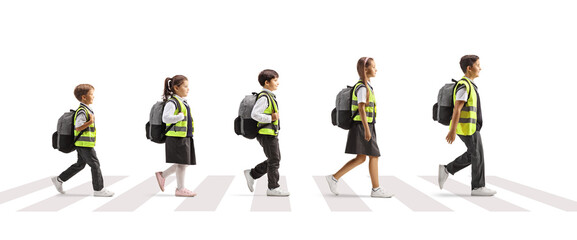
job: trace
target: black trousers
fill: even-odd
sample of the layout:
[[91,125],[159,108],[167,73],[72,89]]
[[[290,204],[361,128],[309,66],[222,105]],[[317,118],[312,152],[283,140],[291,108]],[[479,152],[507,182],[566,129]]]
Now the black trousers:
[[471,185],[472,189],[480,188],[485,186],[485,177],[484,160],[483,147],[480,132],[476,131],[473,135],[469,136],[464,136],[458,135],[460,139],[464,142],[467,148],[467,151],[446,166],[447,171],[453,175],[457,172],[466,167],[471,165],[472,169],[472,176]]
[[88,147],[76,147],[76,151],[78,152],[78,161],[63,172],[58,177],[64,182],[65,182],[82,170],[84,169],[86,164],[90,165],[92,176],[92,182],[94,191],[99,191],[103,189],[103,179],[100,167],[100,164],[95,152],[94,148]]
[[280,153],[278,137],[277,136],[263,135],[257,135],[257,139],[261,146],[262,146],[267,159],[261,163],[255,166],[255,168],[251,169],[250,175],[255,179],[262,177],[266,173],[268,177],[268,189],[274,189],[279,187],[279,174],[278,170],[280,166],[280,161],[281,157]]

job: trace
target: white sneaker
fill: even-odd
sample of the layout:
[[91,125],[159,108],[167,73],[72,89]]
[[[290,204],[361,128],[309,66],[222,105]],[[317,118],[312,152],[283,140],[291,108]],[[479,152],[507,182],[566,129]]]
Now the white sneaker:
[[247,182],[248,187],[251,193],[252,192],[254,191],[254,183],[255,179],[250,175],[250,171],[251,171],[249,168],[248,170],[244,170],[244,174]]
[[471,192],[471,196],[492,196],[496,194],[496,191],[490,189],[485,187],[481,187],[479,188],[473,189]]
[[282,190],[279,186],[278,188],[272,189],[267,189],[267,196],[272,196],[285,197],[290,195],[290,193]]
[[112,192],[106,189],[103,189],[99,191],[94,191],[94,196],[97,197],[112,197],[114,194],[114,192]]
[[338,181],[335,181],[333,175],[329,175],[325,177],[327,182],[329,186],[330,191],[334,194],[336,195],[340,195],[339,194],[337,190],[337,185]]
[[443,189],[444,184],[448,178],[449,177],[449,173],[444,165],[439,165],[438,176],[438,182],[440,189]]
[[65,191],[63,189],[63,182],[59,181],[58,178],[59,177],[52,177],[51,179],[58,192],[62,194],[65,194]]
[[376,190],[371,190],[371,197],[380,198],[390,198],[395,195],[391,193],[390,193],[382,188],[380,187],[375,191]]

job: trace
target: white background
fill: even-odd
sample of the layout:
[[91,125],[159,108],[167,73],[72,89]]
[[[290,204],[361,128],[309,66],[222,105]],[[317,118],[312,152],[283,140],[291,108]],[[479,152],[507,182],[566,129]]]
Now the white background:
[[[411,179],[423,175],[436,175],[438,163],[447,163],[466,150],[460,139],[451,146],[444,141],[448,128],[432,121],[431,110],[439,88],[451,79],[463,76],[458,64],[461,55],[472,54],[480,55],[482,71],[477,81],[483,105],[484,126],[482,131],[487,175],[495,175],[571,199],[577,199],[574,148],[574,74],[577,38],[575,34],[576,8],[570,1],[188,1],[1,1],[0,6],[0,101],[3,111],[0,124],[3,128],[0,149],[0,191],[60,173],[77,159],[74,153],[66,155],[51,148],[51,136],[61,113],[78,106],[72,90],[80,83],[91,83],[96,89],[93,107],[97,117],[98,139],[96,148],[104,174],[146,178],[168,166],[164,161],[164,146],[145,140],[144,129],[151,105],[162,95],[164,78],[178,74],[186,75],[190,81],[189,101],[195,122],[195,137],[198,165],[188,169],[187,186],[192,189],[207,175],[236,175],[230,191],[246,195],[241,172],[265,159],[259,144],[234,135],[233,122],[243,96],[260,89],[256,75],[265,68],[274,69],[280,73],[278,96],[282,125],[280,140],[282,156],[280,172],[287,177],[293,208],[291,213],[250,213],[250,196],[235,197],[239,202],[224,201],[218,212],[185,214],[153,210],[124,214],[98,214],[83,210],[49,214],[19,213],[14,209],[2,208],[2,221],[13,219],[3,231],[42,237],[53,228],[62,238],[82,237],[157,236],[188,234],[186,238],[215,238],[219,236],[262,238],[283,238],[308,235],[337,238],[402,236],[423,236],[431,238],[513,236],[569,236],[568,224],[575,221],[574,214],[549,209],[521,214],[468,211],[447,214],[433,213],[420,214],[409,211],[335,214],[307,206],[307,199],[322,198],[311,177],[336,172],[352,155],[343,154],[347,132],[331,125],[330,116],[337,91],[357,81],[356,62],[360,57],[369,56],[375,58],[378,74],[372,81],[379,106],[377,130],[381,152],[380,175],[392,175]],[[344,177],[360,195],[368,194],[370,184],[366,163]],[[70,185],[79,184],[91,178],[88,169],[72,179]],[[468,167],[454,177],[468,184],[470,173]],[[431,194],[439,194],[435,185],[429,185]],[[399,204],[392,199],[375,204]],[[119,195],[125,189],[109,187]]]

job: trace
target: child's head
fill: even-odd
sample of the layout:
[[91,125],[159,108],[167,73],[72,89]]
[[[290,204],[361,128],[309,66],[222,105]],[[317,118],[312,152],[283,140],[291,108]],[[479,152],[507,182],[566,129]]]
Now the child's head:
[[94,88],[92,85],[88,84],[81,84],[77,86],[76,86],[74,90],[74,94],[77,100],[83,103],[88,104],[92,104],[93,102],[94,97],[93,92],[94,94]]
[[460,62],[460,66],[462,70],[466,75],[468,74],[473,76],[474,77],[478,77],[479,71],[481,70],[480,67],[479,57],[475,55],[466,55],[461,58]]
[[357,71],[361,80],[364,82],[368,81],[370,77],[375,77],[377,72],[375,64],[374,59],[369,57],[362,57],[358,60],[357,65]]
[[258,80],[261,86],[272,91],[276,90],[278,87],[278,78],[279,76],[277,72],[273,70],[269,69],[264,69],[266,70],[261,71],[258,77]]
[[188,94],[189,89],[188,84],[188,80],[185,76],[181,75],[176,75],[172,78],[168,77],[166,78],[164,84],[164,89],[163,100],[166,101],[174,94],[175,94],[181,97],[186,97]]

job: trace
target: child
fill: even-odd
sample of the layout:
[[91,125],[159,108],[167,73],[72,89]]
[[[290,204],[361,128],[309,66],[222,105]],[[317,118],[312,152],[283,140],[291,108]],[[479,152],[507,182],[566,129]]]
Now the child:
[[244,173],[250,191],[254,192],[254,181],[266,174],[268,175],[268,185],[267,196],[280,196],[284,197],[289,196],[289,193],[281,189],[279,183],[279,174],[278,170],[281,156],[279,147],[278,132],[280,130],[278,105],[276,97],[273,93],[278,87],[278,74],[275,70],[265,69],[258,75],[258,80],[263,89],[259,95],[251,114],[251,117],[258,122],[257,126],[259,129],[257,139],[262,147],[267,158],[265,161],[255,166],[253,169],[245,170]]
[[[456,90],[453,92],[454,106],[453,114],[449,132],[445,138],[450,145],[455,139],[456,134],[466,144],[467,151],[450,163],[446,165],[439,165],[438,179],[439,187],[442,189],[445,182],[450,174],[454,174],[467,166],[472,165],[471,196],[493,196],[497,192],[485,187],[484,160],[483,148],[480,133],[482,125],[481,101],[480,100],[477,87],[473,80],[478,77],[481,70],[479,57],[474,55],[466,55],[461,58],[460,66],[465,75],[457,84]],[[458,119],[458,124],[452,121]]]
[[164,171],[155,173],[161,191],[164,191],[165,178],[176,172],[177,184],[177,188],[175,192],[175,196],[180,197],[193,197],[197,195],[184,187],[186,169],[188,165],[196,165],[195,151],[193,137],[194,129],[194,125],[189,105],[184,98],[187,97],[189,90],[189,81],[184,75],[177,75],[172,78],[166,78],[164,84],[164,92],[163,99],[166,103],[163,112],[162,120],[169,128],[173,123],[174,125],[166,134],[165,150],[166,152],[166,163],[173,163],[173,165]]
[[368,57],[361,57],[357,63],[357,69],[360,79],[355,85],[353,90],[352,103],[351,108],[354,114],[353,123],[349,131],[348,136],[345,153],[354,154],[358,156],[348,162],[335,174],[326,176],[327,181],[330,189],[335,195],[338,195],[337,186],[338,180],[345,174],[365,161],[367,156],[369,157],[369,169],[372,185],[371,197],[391,198],[394,195],[379,186],[378,171],[378,158],[380,154],[379,148],[377,144],[377,139],[375,127],[376,112],[376,103],[373,88],[370,83],[370,78],[375,77],[377,71],[375,63],[373,59]]
[[78,161],[58,176],[51,179],[58,192],[65,194],[62,184],[82,170],[87,163],[91,167],[93,189],[95,197],[112,197],[114,193],[104,188],[103,178],[101,173],[100,164],[94,149],[96,137],[95,118],[94,113],[90,106],[93,102],[94,98],[94,87],[89,84],[80,84],[75,88],[74,93],[75,97],[80,101],[80,105],[76,111],[74,117],[74,122],[75,126],[74,133],[74,137],[80,136],[75,143],[77,154],[78,152]]

